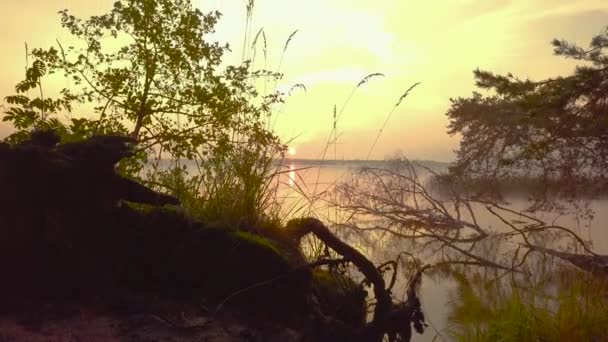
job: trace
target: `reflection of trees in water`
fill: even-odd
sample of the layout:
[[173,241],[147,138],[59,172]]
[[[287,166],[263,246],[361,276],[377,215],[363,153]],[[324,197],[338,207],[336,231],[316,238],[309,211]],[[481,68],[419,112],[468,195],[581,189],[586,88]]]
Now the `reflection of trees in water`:
[[[469,197],[467,193],[447,190],[443,195],[439,196],[432,193],[421,180],[418,174],[422,171],[433,175],[433,171],[411,163],[405,159],[390,169],[364,168],[351,182],[341,184],[336,187],[337,200],[336,205],[349,218],[338,225],[356,232],[366,239],[377,243],[389,237],[409,242],[416,252],[425,252],[427,259],[433,255],[433,262],[465,264],[491,267],[513,271],[522,266],[531,249],[539,245],[543,246],[549,241],[559,241],[567,247],[593,254],[585,241],[569,228],[543,220],[529,213],[515,211],[503,203],[482,198]],[[498,225],[489,225],[479,220],[481,215],[490,215]],[[496,253],[484,257],[483,251],[491,247]],[[491,245],[494,240],[506,242],[500,246]]]

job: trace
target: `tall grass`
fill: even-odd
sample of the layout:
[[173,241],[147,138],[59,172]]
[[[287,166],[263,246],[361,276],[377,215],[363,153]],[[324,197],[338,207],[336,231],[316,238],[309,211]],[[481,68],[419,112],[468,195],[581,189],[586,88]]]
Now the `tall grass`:
[[[279,196],[279,175],[285,171],[281,162],[284,157],[285,146],[276,140],[268,144],[259,141],[247,132],[234,131],[231,138],[231,148],[216,154],[199,155],[188,161],[189,167],[185,167],[183,160],[172,160],[169,166],[156,167],[148,175],[148,183],[168,191],[180,199],[183,208],[192,216],[206,222],[217,222],[225,225],[250,226],[282,221],[281,200]],[[261,27],[251,42],[255,4],[254,0],[245,1],[246,11],[243,38],[242,62],[249,65],[252,85],[261,78],[265,89],[269,78],[280,79],[280,73],[267,70],[268,50],[266,35]],[[260,37],[263,41],[264,69],[255,71],[256,48]],[[272,109],[267,117],[261,117],[259,124],[271,132]],[[279,69],[288,46],[295,34],[295,30],[289,37],[283,48]],[[272,96],[264,89],[263,96]]]
[[[273,146],[269,148],[262,148],[245,142],[241,147],[221,156],[206,156],[196,161],[196,170],[183,168],[179,161],[174,162],[169,170],[157,170],[157,174],[149,180],[169,190],[181,200],[184,208],[194,216],[207,221],[221,221],[237,224],[245,223],[258,224],[264,220],[278,222],[299,214],[316,215],[317,202],[326,191],[318,192],[320,168],[312,188],[306,188],[305,183],[297,171],[292,188],[300,197],[298,201],[287,201],[279,196],[280,179],[279,175],[288,171],[281,165],[284,155],[284,146]],[[282,69],[286,54],[298,31],[294,30],[283,44],[277,71],[268,70],[269,53],[266,33],[262,27],[253,36],[253,17],[256,1],[247,0],[243,39],[242,62],[248,62],[254,76],[250,82],[263,81],[257,86],[263,88],[263,94],[267,96],[268,77],[274,78],[273,95],[277,90],[277,83],[282,77]],[[378,73],[371,73],[362,78],[352,90],[342,106],[334,110],[334,117],[336,122],[340,120],[356,91],[374,78],[385,75]],[[263,123],[267,130],[273,131],[281,109],[271,111]],[[334,126],[321,157],[324,161],[329,146],[336,141],[338,134]],[[263,61],[263,70],[255,70],[258,44],[262,43]],[[231,140],[246,142],[247,137],[235,132]],[[296,84],[290,89],[288,97],[293,89],[306,89],[304,84]],[[410,87],[393,108],[391,114],[411,89]]]
[[468,275],[457,275],[458,286],[450,312],[448,333],[458,341],[568,341],[608,341],[608,280],[596,277],[590,274],[566,268],[561,270],[547,282],[534,284],[529,281],[510,281],[502,282],[494,278],[489,279]]
[[245,146],[221,155],[208,157],[201,163],[190,169],[177,163],[172,167],[155,173],[155,183],[164,187],[182,202],[182,207],[193,217],[208,222],[219,222],[226,224],[239,226],[250,225],[258,225],[265,221],[275,221],[280,219],[280,202],[276,200],[278,188],[276,176],[280,171],[281,165],[275,160],[282,157],[282,148],[264,149],[257,146]]

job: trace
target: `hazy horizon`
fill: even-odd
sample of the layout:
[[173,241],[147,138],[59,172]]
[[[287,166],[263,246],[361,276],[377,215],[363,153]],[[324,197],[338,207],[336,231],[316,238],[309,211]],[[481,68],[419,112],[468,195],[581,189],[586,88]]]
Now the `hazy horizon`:
[[[321,159],[331,129],[334,104],[339,109],[343,106],[356,84],[367,74],[379,72],[387,76],[373,79],[355,92],[338,123],[339,139],[335,149],[331,148],[326,158],[366,159],[374,140],[392,108],[403,91],[416,82],[422,82],[393,113],[369,158],[378,160],[400,151],[412,159],[452,161],[459,139],[446,133],[447,120],[445,114],[451,97],[468,96],[475,90],[472,71],[477,68],[502,73],[510,72],[522,78],[539,79],[571,73],[577,62],[552,56],[551,39],[562,38],[587,46],[592,36],[600,31],[608,20],[608,6],[600,0],[577,1],[553,0],[526,1],[520,0],[480,1],[472,0],[409,2],[357,0],[291,2],[275,0],[256,1],[247,46],[262,26],[267,38],[268,54],[267,67],[277,70],[285,41],[294,30],[299,30],[290,43],[281,65],[285,77],[276,87],[285,91],[298,82],[306,85],[308,92],[296,90],[283,106],[276,109],[276,132],[297,151],[297,158]],[[57,11],[66,8],[81,17],[105,13],[114,1],[54,0],[43,1],[25,0],[17,2],[1,2],[2,13],[12,13],[0,25],[5,53],[0,56],[4,77],[0,84],[0,97],[13,94],[14,85],[24,77],[24,41],[32,48],[54,46],[56,39],[69,43],[66,32],[61,29]],[[194,5],[206,12],[218,9],[223,14],[212,39],[230,43],[233,51],[225,60],[231,64],[241,62],[245,32],[245,0],[193,0]],[[264,67],[261,45],[258,41],[256,68]],[[5,136],[11,128],[3,121],[0,125],[0,136]]]

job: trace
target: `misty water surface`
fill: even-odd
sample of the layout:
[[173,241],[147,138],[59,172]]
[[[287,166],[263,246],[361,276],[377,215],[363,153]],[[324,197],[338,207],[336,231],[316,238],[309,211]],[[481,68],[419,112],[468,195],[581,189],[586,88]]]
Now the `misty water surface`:
[[[332,198],[331,191],[337,183],[350,180],[363,164],[352,163],[344,164],[330,162],[321,166],[299,161],[284,164],[279,168],[280,172],[276,179],[276,198],[281,203],[285,217],[315,216],[321,219],[329,225],[344,219],[344,214],[329,204],[327,200]],[[422,304],[429,326],[423,336],[414,335],[413,341],[433,341],[438,332],[442,335],[434,341],[451,340],[444,331],[448,326],[447,314],[450,306],[450,294],[456,287],[456,283],[451,279],[440,277],[424,277],[421,291]],[[539,218],[570,228],[584,239],[592,241],[592,247],[597,253],[608,254],[608,230],[603,224],[608,221],[608,200],[598,200],[590,204],[596,215],[592,220],[582,220],[574,215],[562,215],[554,213],[536,213]],[[400,252],[411,250],[408,242],[400,241],[396,243],[388,241],[380,245],[370,246],[361,245],[360,242],[353,242],[361,251],[377,263],[392,259]],[[504,225],[500,221],[482,208],[476,211],[478,223],[497,229]],[[523,211],[528,205],[524,196],[507,198],[510,208]],[[399,277],[393,294],[402,299],[406,285],[404,277]],[[431,165],[435,171],[441,171],[446,165]],[[195,174],[196,170],[192,165],[186,164],[190,174]]]
[[[313,214],[327,222],[339,221],[345,217],[321,198],[309,203],[314,194],[331,198],[331,191],[334,185],[339,182],[349,180],[361,165],[327,165],[321,166],[302,163],[292,163],[284,166],[285,172],[280,175],[280,187],[279,196],[283,201],[286,212],[293,215],[304,214]],[[432,341],[439,331],[443,340],[451,340],[443,331],[448,326],[447,314],[450,303],[450,292],[455,289],[456,283],[448,278],[433,279],[425,276],[421,290],[422,306],[429,324],[424,336],[414,335],[412,341]],[[591,208],[596,214],[592,220],[584,220],[572,214],[544,213],[537,213],[536,216],[548,222],[552,222],[571,229],[584,239],[592,242],[592,246],[596,253],[608,254],[608,230],[603,223],[608,222],[608,200],[598,200],[591,203]],[[385,248],[367,248],[363,246],[357,246],[378,264],[391,259],[400,252],[409,250],[408,242],[401,242],[396,245],[391,243],[385,244]],[[499,229],[504,225],[498,219],[482,208],[476,211],[477,218],[480,225]],[[509,203],[509,207],[518,211],[524,210],[528,205],[525,196],[512,196],[506,199]],[[402,276],[393,290],[396,297],[402,297],[406,285]],[[434,171],[442,171],[440,166]],[[442,341],[439,337],[436,341]]]

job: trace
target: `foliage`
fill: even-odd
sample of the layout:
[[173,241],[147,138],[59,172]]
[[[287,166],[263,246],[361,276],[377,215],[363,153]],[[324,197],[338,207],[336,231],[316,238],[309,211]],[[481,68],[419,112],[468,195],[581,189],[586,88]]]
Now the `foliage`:
[[[32,50],[33,63],[27,71],[25,80],[16,85],[16,95],[7,97],[6,101],[11,105],[3,119],[12,123],[18,131],[8,139],[14,141],[23,140],[28,130],[39,128],[56,128],[68,139],[80,139],[94,134],[113,133],[129,134],[138,139],[140,146],[139,160],[131,168],[133,173],[139,170],[150,153],[160,156],[168,154],[175,158],[202,159],[209,154],[223,155],[239,144],[279,145],[277,139],[265,129],[262,120],[273,104],[282,101],[276,93],[260,98],[249,80],[256,73],[250,73],[247,62],[240,66],[221,66],[222,58],[228,47],[209,42],[207,35],[211,33],[220,16],[218,12],[205,14],[193,8],[189,0],[121,0],[115,2],[111,12],[81,20],[65,10],[60,12],[62,26],[76,38],[78,45],[64,47],[59,41],[56,47]],[[44,96],[42,80],[53,73],[61,74],[77,89],[65,88],[59,92],[59,98],[54,100]],[[93,116],[66,121],[60,119],[60,114],[70,113],[75,105],[93,107]],[[32,99],[27,96],[29,90],[38,90],[38,96]]]
[[561,276],[546,283],[536,283],[528,279],[502,281],[492,276],[484,277],[478,273],[471,275],[455,274],[458,286],[454,294],[449,316],[450,327],[449,331],[450,335],[460,341],[586,341],[603,340],[607,337],[605,327],[608,322],[608,303],[605,298],[606,280],[602,278],[598,279],[589,274],[584,274],[568,269],[561,269]]
[[206,222],[216,222],[243,227],[259,226],[274,221],[279,220],[280,204],[277,200],[277,193],[278,180],[276,176],[280,171],[280,163],[276,162],[277,158],[281,160],[283,151],[280,147],[266,147],[250,145],[237,147],[227,151],[222,155],[210,155],[202,164],[195,160],[187,164],[177,162],[171,167],[155,165],[155,169],[148,173],[148,182],[152,185],[157,185],[159,190],[163,188],[181,200],[182,205],[190,215]]
[[592,39],[589,48],[585,49],[562,40],[554,40],[552,44],[556,55],[582,62],[571,76],[557,77],[541,81],[522,80],[511,74],[499,75],[478,69],[474,73],[478,87],[493,92],[485,96],[476,92],[470,97],[453,99],[447,114],[450,120],[449,133],[462,135],[456,163],[451,169],[452,174],[470,179],[506,179],[510,177],[532,176],[546,182],[561,180],[573,191],[585,184],[594,184],[595,190],[606,185],[608,160],[608,120],[606,116],[608,83],[608,56],[605,51],[608,46],[608,31],[606,29]]
[[245,231],[236,231],[235,234],[239,239],[261,246],[268,249],[272,251],[278,255],[282,255],[281,251],[278,248],[273,242],[257,234],[253,234]]
[[314,270],[312,274],[313,280],[313,288],[317,296],[323,311],[353,326],[361,326],[366,320],[366,305],[365,301],[367,293],[361,286],[348,277],[340,273],[318,268]]

